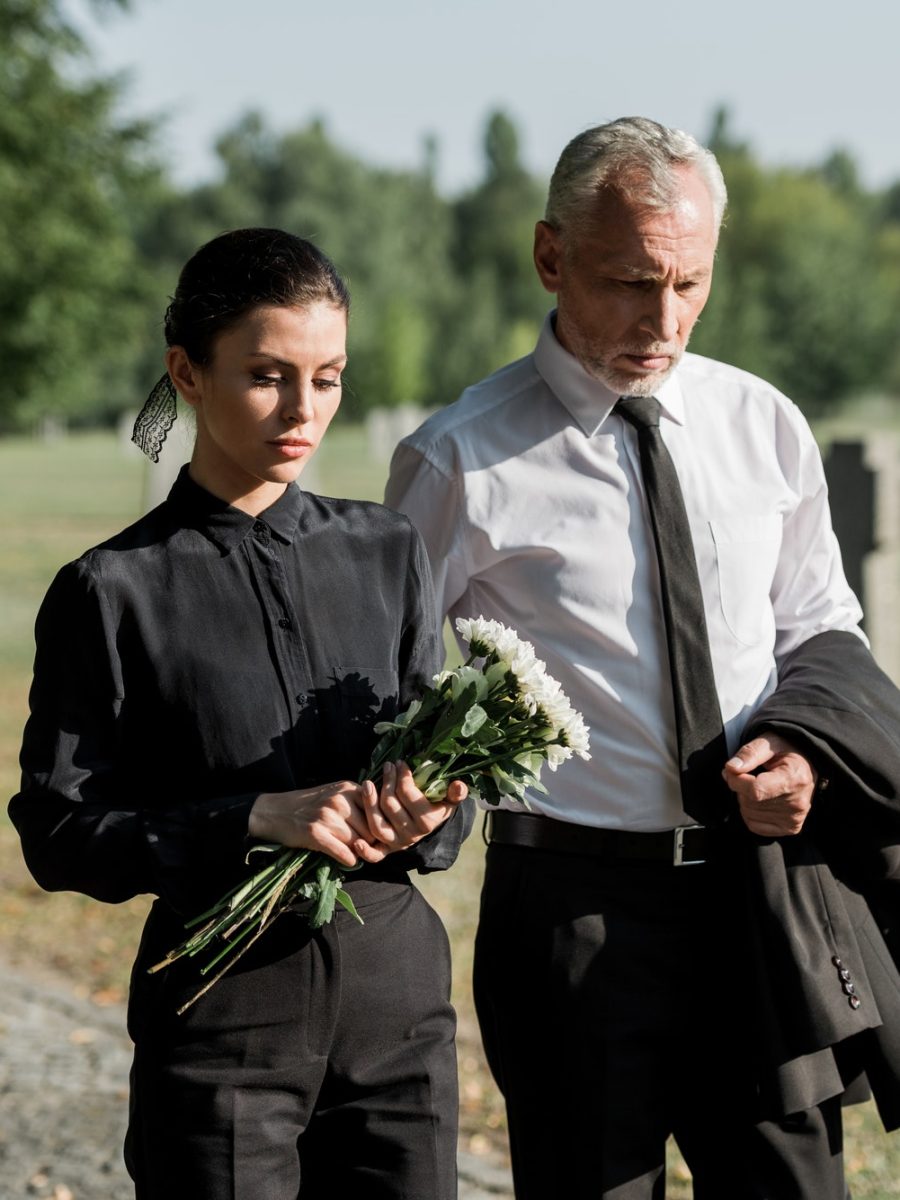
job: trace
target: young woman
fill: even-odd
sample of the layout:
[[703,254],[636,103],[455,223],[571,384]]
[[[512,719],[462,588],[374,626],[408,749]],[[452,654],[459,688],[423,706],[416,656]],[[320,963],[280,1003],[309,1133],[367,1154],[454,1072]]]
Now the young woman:
[[[132,976],[128,1023],[135,1047],[127,1157],[139,1200],[289,1200],[338,1197],[441,1199],[455,1197],[456,1083],[447,940],[440,922],[410,882],[407,871],[447,868],[471,822],[462,784],[453,784],[444,804],[427,801],[402,763],[387,770],[380,790],[355,783],[374,745],[373,725],[406,706],[439,666],[436,624],[425,555],[408,521],[376,504],[319,498],[293,485],[324,436],[340,401],[349,297],[330,261],[308,242],[278,230],[246,229],[223,235],[201,248],[185,267],[166,317],[167,370],[136,425],[136,440],[155,458],[175,415],[175,388],[196,415],[196,447],[166,501],[139,522],[60,570],[38,615],[35,675],[22,754],[23,788],[9,806],[33,874],[45,889],[75,889],[109,902],[156,894]],[[201,912],[248,871],[244,858],[254,839],[325,851],[354,872],[347,883],[365,925],[343,913],[312,935],[300,910],[281,916],[236,966],[181,1017],[175,1011],[199,986],[196,962],[185,959],[152,976],[146,970],[182,939],[185,918]]]

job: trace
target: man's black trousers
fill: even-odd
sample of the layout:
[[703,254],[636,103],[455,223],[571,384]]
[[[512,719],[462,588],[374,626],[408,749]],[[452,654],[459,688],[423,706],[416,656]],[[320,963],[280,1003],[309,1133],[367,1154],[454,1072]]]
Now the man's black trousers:
[[843,1175],[839,1100],[779,1122],[759,1120],[753,1088],[752,1027],[740,986],[743,947],[736,945],[725,901],[727,889],[713,864],[681,866],[641,861],[606,861],[584,855],[496,844],[489,846],[475,959],[475,1000],[490,1066],[506,1099],[517,1200],[547,1200],[568,1195],[583,1200],[662,1200],[665,1187],[665,1142],[673,1133],[691,1170],[696,1200],[845,1200]]

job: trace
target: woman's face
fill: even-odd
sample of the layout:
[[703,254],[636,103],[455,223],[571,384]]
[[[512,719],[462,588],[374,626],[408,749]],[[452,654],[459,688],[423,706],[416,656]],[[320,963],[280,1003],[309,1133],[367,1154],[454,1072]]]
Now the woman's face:
[[203,368],[191,363],[182,347],[171,347],[166,362],[181,396],[196,410],[197,439],[189,470],[195,481],[220,498],[255,515],[279,498],[287,484],[296,479],[319,445],[337,409],[341,396],[341,375],[346,363],[347,313],[324,300],[305,307],[262,305],[252,310],[215,339],[210,363]]

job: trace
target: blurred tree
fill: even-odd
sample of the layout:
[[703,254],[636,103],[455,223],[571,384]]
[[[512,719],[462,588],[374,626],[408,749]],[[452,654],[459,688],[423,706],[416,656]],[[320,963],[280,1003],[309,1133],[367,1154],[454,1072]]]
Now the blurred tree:
[[260,114],[248,113],[221,136],[216,147],[223,171],[220,179],[179,196],[172,194],[155,220],[140,234],[143,252],[157,262],[168,261],[173,283],[179,266],[199,244],[223,230],[251,224],[280,227],[312,240],[333,258],[346,277],[352,292],[350,359],[342,417],[358,417],[371,406],[409,402],[431,405],[436,396],[442,317],[455,288],[450,257],[450,209],[436,191],[434,179],[437,146],[433,139],[425,142],[421,169],[411,172],[393,171],[366,164],[334,145],[321,118],[284,135],[274,135]]
[[881,385],[885,380],[893,340],[892,290],[879,253],[879,235],[871,204],[860,190],[854,162],[844,150],[833,153],[819,170],[767,169],[755,161],[748,147],[732,139],[724,109],[715,119],[712,140],[729,187],[729,209],[720,240],[712,295],[690,348],[753,371],[781,387],[809,413],[819,413],[860,390]]
[[841,196],[852,201],[861,199],[862,194],[856,161],[846,148],[838,148],[827,157],[820,169],[821,177],[832,191]]
[[145,124],[121,125],[113,115],[119,84],[87,77],[89,64],[84,45],[66,21],[56,0],[0,0],[0,333],[0,353],[4,366],[0,394],[0,429],[48,417],[102,413],[121,406],[130,390],[134,358],[132,340],[142,318],[145,278],[135,248],[128,216],[132,202],[153,169],[144,159],[150,129]]
[[488,116],[483,137],[484,175],[480,184],[453,204],[454,222],[453,257],[457,274],[465,286],[460,319],[466,324],[465,308],[472,303],[472,293],[478,291],[482,302],[475,307],[483,308],[485,294],[490,295],[497,309],[495,319],[479,331],[472,329],[470,334],[483,343],[483,353],[472,363],[474,379],[506,361],[506,331],[527,324],[533,329],[532,345],[550,303],[537,278],[532,259],[533,227],[543,213],[546,190],[543,184],[530,175],[521,162],[518,133],[510,117],[499,109]]
[[878,215],[876,258],[879,265],[880,285],[879,290],[889,326],[887,334],[887,359],[884,382],[887,390],[895,396],[900,395],[900,181],[888,186],[875,207]]

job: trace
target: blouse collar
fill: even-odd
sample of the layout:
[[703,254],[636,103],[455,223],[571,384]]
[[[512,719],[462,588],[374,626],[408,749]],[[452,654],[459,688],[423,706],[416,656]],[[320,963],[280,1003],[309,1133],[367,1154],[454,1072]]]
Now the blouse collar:
[[180,522],[196,529],[218,545],[226,554],[234,549],[261,523],[278,541],[290,545],[296,534],[303,504],[303,494],[295,484],[290,484],[275,502],[255,517],[219,499],[193,480],[189,473],[189,466],[184,464],[167,498],[167,503],[175,508]]

